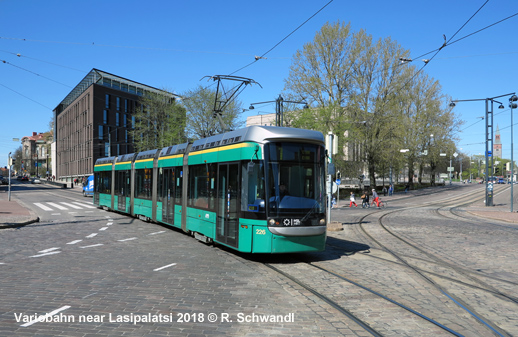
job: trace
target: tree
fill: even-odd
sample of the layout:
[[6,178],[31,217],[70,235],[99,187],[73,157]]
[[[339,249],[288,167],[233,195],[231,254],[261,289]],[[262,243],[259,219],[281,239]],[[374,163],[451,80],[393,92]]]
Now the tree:
[[[350,168],[350,177],[355,177],[361,164],[366,164],[371,182],[375,181],[376,175],[385,175],[394,167],[401,167],[406,160],[412,169],[430,138],[430,130],[437,128],[447,129],[443,137],[452,137],[452,132],[458,125],[452,113],[441,108],[444,100],[439,83],[429,79],[414,68],[400,63],[400,58],[408,57],[409,52],[389,38],[375,40],[363,30],[352,33],[348,24],[338,22],[333,24],[327,23],[316,34],[312,42],[304,44],[303,49],[294,55],[289,75],[285,82],[285,90],[297,97],[306,97],[313,108],[308,111],[295,114],[291,118],[293,126],[302,126],[322,131],[325,135],[329,131],[339,135],[339,147],[344,149],[344,163],[334,163]],[[399,151],[405,148],[412,150],[405,159]],[[413,174],[413,170],[409,170],[409,175]]]
[[133,140],[135,152],[161,148],[185,142],[185,124],[186,112],[185,108],[178,103],[175,96],[165,90],[161,92],[154,92],[146,91],[139,101],[134,115],[135,119],[135,128],[128,132]]
[[[218,120],[214,115],[214,107],[216,96],[216,92],[208,88],[205,88],[200,85],[196,88],[188,91],[183,94],[184,98],[182,102],[187,111],[186,133],[190,139],[198,139],[217,134],[223,131]],[[241,103],[236,100],[232,100],[225,108],[223,112],[222,119],[229,129],[236,129],[243,126],[243,122],[237,119],[242,111]]]
[[[405,56],[408,52],[389,39],[375,41],[362,30],[356,33],[351,33],[349,24],[338,23],[332,24],[326,23],[316,35],[313,42],[305,44],[302,51],[298,51],[294,57],[288,78],[285,82],[285,89],[312,99],[312,105],[316,107],[315,112],[320,117],[309,117],[315,120],[320,120],[321,127],[339,135],[339,148],[347,148],[349,165],[354,172],[359,166],[352,164],[366,161],[369,169],[369,177],[374,181],[376,168],[382,162],[392,157],[387,149],[395,144],[395,139],[400,127],[397,121],[396,89],[407,75],[404,68],[398,66],[398,57]],[[386,169],[387,165],[381,165]]]

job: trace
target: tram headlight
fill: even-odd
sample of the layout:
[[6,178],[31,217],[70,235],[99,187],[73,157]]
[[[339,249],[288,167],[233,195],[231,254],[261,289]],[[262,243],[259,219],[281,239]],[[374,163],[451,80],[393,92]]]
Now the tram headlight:
[[326,222],[324,218],[320,219],[320,225],[322,225],[322,226],[326,224]]
[[269,225],[272,226],[276,225],[275,224],[275,219],[270,219],[269,221]]

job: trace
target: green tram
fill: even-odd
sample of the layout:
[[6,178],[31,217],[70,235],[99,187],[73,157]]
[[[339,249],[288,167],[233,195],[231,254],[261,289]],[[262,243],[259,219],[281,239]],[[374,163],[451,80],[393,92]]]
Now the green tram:
[[314,131],[280,127],[252,126],[242,129],[228,132],[196,141],[138,153],[100,159],[96,161],[94,169],[94,204],[100,207],[179,228],[205,243],[216,243],[242,252],[255,253],[280,253],[318,251],[324,250],[326,238],[325,177],[325,143],[322,133]]

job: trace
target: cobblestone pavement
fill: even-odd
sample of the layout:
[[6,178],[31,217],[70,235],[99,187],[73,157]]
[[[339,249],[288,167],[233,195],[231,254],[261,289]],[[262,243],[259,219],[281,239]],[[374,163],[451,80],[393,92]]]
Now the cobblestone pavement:
[[[374,209],[350,209],[342,206],[332,212],[332,219],[341,224],[343,231],[329,232],[327,251],[316,254],[292,254],[285,256],[256,256],[244,255],[200,243],[180,231],[97,209],[84,209],[58,213],[44,212],[33,205],[28,217],[40,217],[40,222],[0,230],[0,335],[39,336],[210,336],[219,335],[242,336],[365,336],[369,334],[312,293],[263,265],[266,261],[302,280],[360,316],[385,335],[409,336],[422,335],[450,335],[444,331],[377,299],[371,294],[294,261],[302,258],[331,269],[391,296],[402,298],[405,303],[437,318],[469,336],[484,336],[487,330],[422,281],[358,230],[357,223],[367,212],[379,212]],[[515,249],[516,227],[495,227],[464,207],[458,210],[460,215],[474,217],[473,225],[464,226],[454,213],[441,218],[424,206],[420,212],[407,212],[390,220],[391,227],[436,252],[444,259],[481,272],[486,282],[503,291],[517,293],[516,283],[504,281],[518,279]],[[479,296],[481,305],[475,308],[507,331],[518,335],[516,305],[498,301],[502,318],[491,315],[493,296],[469,290]],[[414,198],[440,199],[478,186],[415,192],[386,198],[390,209],[403,208],[416,202]],[[42,191],[39,197],[57,203],[62,196],[67,202],[84,203],[77,191]],[[31,196],[36,195],[29,190],[16,196],[24,208],[31,208]],[[494,198],[504,211],[505,193]],[[47,322],[39,322],[35,319],[51,312]],[[264,318],[278,322],[258,322]],[[484,213],[483,205],[473,205],[478,208]],[[469,292],[464,287],[456,293]]]

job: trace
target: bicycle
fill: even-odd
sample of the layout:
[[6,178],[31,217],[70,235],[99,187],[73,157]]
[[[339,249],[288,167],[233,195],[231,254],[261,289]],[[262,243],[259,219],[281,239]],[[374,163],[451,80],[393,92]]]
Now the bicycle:
[[[387,206],[386,202],[382,201],[380,197],[378,200],[378,204],[377,208],[381,209],[385,209],[386,205]],[[373,204],[374,206],[374,201]]]

